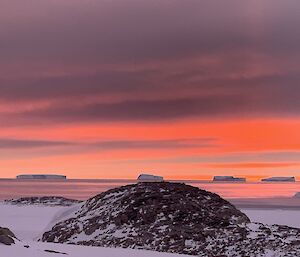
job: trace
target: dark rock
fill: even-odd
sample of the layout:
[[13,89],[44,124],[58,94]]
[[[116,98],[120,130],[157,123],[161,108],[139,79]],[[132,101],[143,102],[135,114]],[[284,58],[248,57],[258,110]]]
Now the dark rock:
[[43,250],[48,253],[60,254],[65,255],[69,255],[67,253],[55,251],[53,250]]
[[13,239],[12,238],[8,236],[0,235],[0,243],[3,244],[7,245],[11,245],[15,243]]
[[16,238],[16,237],[12,231],[7,228],[4,228],[0,227],[0,235],[9,236],[15,238]]
[[81,201],[73,199],[63,198],[65,197],[51,196],[45,196],[41,197],[24,197],[22,198],[5,200],[4,202],[8,204],[17,205],[34,205],[53,206],[69,206],[80,203]]
[[11,232],[8,228],[4,228],[0,227],[0,244],[10,245],[15,244],[15,240],[16,238],[13,232]]

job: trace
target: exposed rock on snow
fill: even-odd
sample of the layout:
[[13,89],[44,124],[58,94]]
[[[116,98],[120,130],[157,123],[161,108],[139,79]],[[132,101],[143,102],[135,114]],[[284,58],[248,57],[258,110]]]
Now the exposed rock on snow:
[[48,249],[44,250],[45,252],[50,253],[56,254],[69,255],[67,253],[55,251],[56,250],[49,250]]
[[9,245],[15,244],[15,241],[16,237],[13,232],[11,232],[8,228],[4,228],[0,227],[0,244]]
[[16,199],[5,200],[4,202],[8,204],[19,205],[34,205],[53,206],[69,206],[80,203],[81,201],[66,198],[62,197],[50,196],[45,196],[43,197],[27,197]]
[[65,220],[58,223],[51,230],[44,233],[42,240],[48,242],[68,243],[86,245],[143,249],[203,256],[263,256],[273,252],[279,256],[300,256],[300,229],[294,229],[284,226],[268,226],[256,223],[251,223],[247,216],[238,210],[234,206],[217,195],[185,184],[161,182],[163,183],[142,183],[126,186],[108,191],[92,198],[87,201],[75,212]]

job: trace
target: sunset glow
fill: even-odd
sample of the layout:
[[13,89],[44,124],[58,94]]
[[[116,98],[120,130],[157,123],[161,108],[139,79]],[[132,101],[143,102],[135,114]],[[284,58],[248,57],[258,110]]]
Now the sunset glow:
[[272,175],[300,176],[300,96],[299,47],[300,39],[297,25],[300,21],[297,1],[291,1],[288,5],[276,0],[270,5],[265,1],[246,1],[206,2],[204,9],[200,1],[129,1],[125,4],[122,0],[110,1],[44,1],[30,0],[25,2],[4,1],[0,9],[1,50],[0,73],[0,177],[13,177],[21,173],[62,173],[71,178],[135,178],[141,171],[158,173],[170,179],[210,179],[215,175],[244,175],[251,181]]

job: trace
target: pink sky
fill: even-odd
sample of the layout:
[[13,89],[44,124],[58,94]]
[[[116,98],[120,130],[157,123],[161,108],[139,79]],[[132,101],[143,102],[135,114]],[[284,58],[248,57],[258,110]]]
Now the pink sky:
[[0,3],[0,171],[1,177],[13,177],[20,173],[62,173],[74,178],[134,178],[142,171],[161,174],[168,178],[208,178],[214,175],[242,175],[253,179],[273,175],[299,175],[300,158],[300,89],[299,85],[300,37],[298,30],[300,5],[298,1],[261,0],[245,1],[231,0],[224,2],[216,1],[180,0],[140,1],[135,0],[67,1],[10,0]]

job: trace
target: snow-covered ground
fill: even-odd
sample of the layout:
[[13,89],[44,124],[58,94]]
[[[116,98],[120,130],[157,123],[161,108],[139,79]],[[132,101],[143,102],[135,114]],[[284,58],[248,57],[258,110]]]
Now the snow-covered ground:
[[[21,241],[12,246],[0,245],[0,257],[60,257],[65,255],[71,257],[121,257],[119,256],[128,257],[183,257],[186,255],[170,254],[148,251],[125,249],[117,249],[68,245],[36,242],[35,240],[50,224],[68,214],[68,211],[74,209],[74,207],[54,207],[32,206],[18,206],[0,203],[0,227],[7,227],[11,229]],[[27,245],[31,246],[29,248],[23,247]],[[44,250],[50,250],[50,253]]]
[[[0,203],[0,226],[10,228],[22,242],[18,242],[13,246],[8,246],[0,245],[0,256],[7,257],[7,256],[14,257],[46,257],[50,256],[54,257],[65,256],[61,253],[65,253],[70,257],[80,257],[84,256],[93,257],[99,256],[104,257],[120,257],[118,256],[128,257],[184,257],[184,255],[170,254],[138,250],[101,248],[95,247],[89,247],[70,245],[65,245],[36,242],[35,240],[45,229],[68,214],[68,211],[77,207],[54,207],[32,206],[18,206]],[[286,225],[300,228],[300,210],[260,209],[243,209],[242,211],[248,215],[253,222],[260,222],[268,224],[275,224]],[[29,244],[29,249],[23,246]],[[49,249],[50,252],[44,251]]]
[[[183,255],[163,253],[148,251],[139,250],[123,249],[104,248],[96,247],[91,247],[71,245],[66,245],[47,243],[42,243],[30,242],[30,248],[26,248],[21,244],[17,244],[13,246],[8,246],[0,245],[0,256],[3,257],[60,257],[64,256],[73,257],[130,257],[188,257],[187,255]],[[54,251],[58,253],[50,252],[46,252],[45,250]]]
[[30,206],[18,206],[7,204],[0,203],[0,227],[7,227],[11,229],[16,235],[20,240],[33,240],[40,235],[40,234],[48,225],[58,212],[62,210],[66,209],[66,207],[54,207]]
[[250,218],[252,222],[258,222],[271,225],[275,224],[282,225],[286,225],[292,227],[300,228],[300,210],[295,210],[273,209],[242,209],[243,212]]

